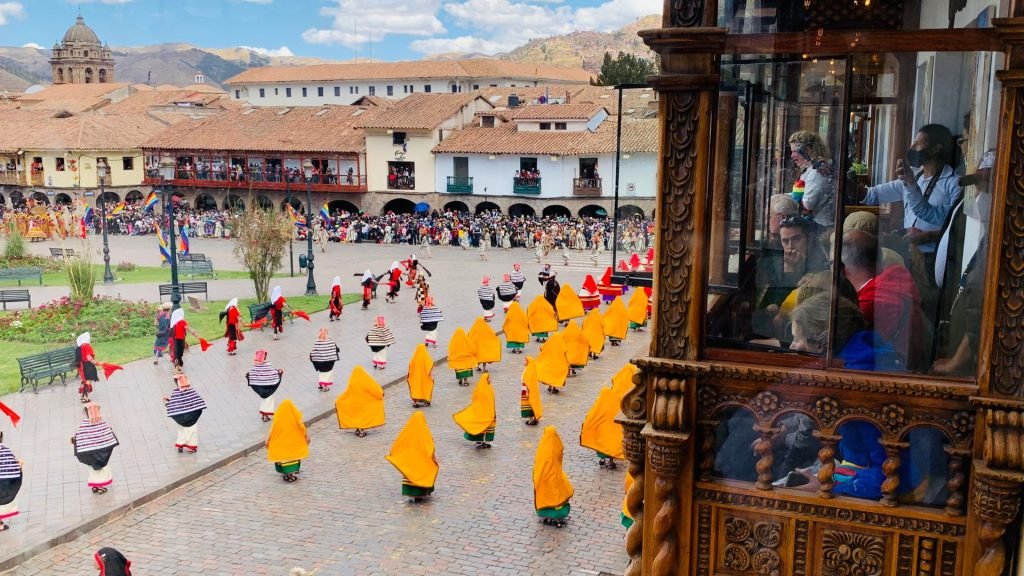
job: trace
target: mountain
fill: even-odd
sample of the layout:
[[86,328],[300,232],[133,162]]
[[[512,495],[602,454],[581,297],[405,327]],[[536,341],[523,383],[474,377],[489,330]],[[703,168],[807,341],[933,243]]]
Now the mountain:
[[616,31],[607,33],[584,31],[530,41],[524,45],[500,56],[501,58],[520,62],[539,63],[573,67],[581,67],[598,74],[605,53],[610,52],[614,57],[620,51],[653,60],[655,55],[643,42],[637,34],[640,30],[658,28],[661,24],[661,15],[649,15]]

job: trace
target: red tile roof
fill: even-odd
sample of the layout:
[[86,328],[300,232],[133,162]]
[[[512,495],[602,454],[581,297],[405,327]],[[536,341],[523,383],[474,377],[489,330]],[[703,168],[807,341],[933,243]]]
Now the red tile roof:
[[233,85],[262,83],[347,81],[419,79],[435,78],[439,79],[504,78],[556,81],[576,83],[589,83],[593,77],[592,73],[582,69],[490,59],[471,59],[467,60],[383,62],[309,65],[305,66],[269,66],[249,69],[227,80],[224,84]]
[[67,116],[44,110],[2,110],[0,114],[0,150],[6,151],[27,150],[129,150],[140,149],[144,141],[167,129],[169,123],[145,113],[110,114],[105,112],[88,112]]
[[[603,122],[596,132],[584,131],[519,131],[515,122],[509,122],[493,128],[474,127],[453,133],[432,150],[436,153],[458,153],[469,154],[514,155],[529,154],[574,156],[590,154],[605,154],[614,153],[616,149],[616,123],[614,117]],[[658,148],[658,120],[630,120],[623,121],[622,148],[623,153],[655,153]]]
[[433,130],[467,106],[479,99],[482,106],[491,106],[475,92],[458,94],[444,94],[416,93],[399,100],[390,108],[362,121],[363,128],[389,129]]

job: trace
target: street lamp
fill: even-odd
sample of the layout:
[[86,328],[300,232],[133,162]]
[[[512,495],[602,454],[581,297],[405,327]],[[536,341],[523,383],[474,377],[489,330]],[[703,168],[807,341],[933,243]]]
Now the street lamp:
[[108,238],[108,224],[106,210],[106,201],[104,187],[104,181],[109,171],[109,168],[106,163],[97,162],[97,175],[99,180],[100,194],[99,201],[101,210],[102,230],[103,247],[104,273],[103,281],[106,286],[112,284],[114,280],[110,266],[110,260]]
[[619,226],[619,194],[620,172],[620,159],[622,155],[622,125],[623,91],[627,89],[632,89],[647,88],[647,83],[642,84],[622,84],[615,87],[618,92],[617,97],[616,153],[614,167],[615,172],[614,179],[613,220],[612,266],[613,272],[616,268],[617,264],[617,250]]
[[309,159],[306,159],[302,166],[306,185],[307,200],[306,215],[307,258],[307,267],[308,277],[305,295],[309,296],[317,295],[315,282],[313,274],[314,266],[314,254],[312,236],[312,216],[311,189],[313,166]]
[[[290,277],[294,277],[294,264],[293,243],[295,232],[294,224],[290,232],[289,245],[289,251]],[[290,188],[290,179],[285,175],[286,191],[286,203],[289,208],[294,208],[291,203]]]
[[172,311],[180,308],[181,299],[177,265],[177,252],[175,234],[175,222],[173,200],[173,187],[168,183],[174,179],[176,166],[175,162],[169,158],[165,158],[160,161],[159,167],[161,191],[161,197],[164,209],[164,213],[168,218],[168,236],[170,252],[171,281],[172,289],[171,295]]

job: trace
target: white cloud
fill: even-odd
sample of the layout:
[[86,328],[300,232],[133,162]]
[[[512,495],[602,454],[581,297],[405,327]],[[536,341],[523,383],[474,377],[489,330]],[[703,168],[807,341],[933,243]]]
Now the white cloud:
[[81,4],[92,3],[96,2],[107,5],[117,5],[130,3],[136,0],[69,0],[69,3],[74,4]]
[[437,17],[437,13],[440,8],[440,0],[425,0],[410,3],[406,0],[334,0],[338,6],[320,8],[320,15],[334,19],[329,28],[311,28],[302,33],[302,37],[309,44],[338,44],[350,47],[357,47],[369,41],[377,42],[391,34],[422,36],[431,36],[445,33],[446,29]]
[[614,31],[643,16],[661,13],[663,0],[607,0],[598,6],[576,8],[562,4],[562,0],[463,0],[446,2],[442,8],[460,27],[474,31],[475,35],[452,38],[433,38],[412,42],[411,49],[424,53],[462,51],[461,46],[471,47],[471,51],[492,53],[510,50],[533,39],[565,34],[577,31]]
[[0,26],[6,25],[11,18],[21,18],[25,17],[25,13],[23,5],[18,2],[0,2]]
[[43,46],[37,43],[33,42],[29,42],[24,44],[20,47],[24,48],[43,49]]
[[240,48],[246,49],[261,55],[271,57],[287,57],[294,56],[293,52],[286,46],[282,46],[276,49],[272,49],[242,45]]

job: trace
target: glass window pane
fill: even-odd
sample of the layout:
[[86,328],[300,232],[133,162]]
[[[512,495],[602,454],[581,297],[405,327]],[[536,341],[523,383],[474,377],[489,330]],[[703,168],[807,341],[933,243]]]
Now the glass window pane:
[[991,26],[992,17],[1006,16],[1006,2],[1000,10],[993,4],[979,7],[978,3],[963,4],[951,14],[949,0],[880,0],[870,1],[806,0],[720,0],[719,5],[719,24],[734,34],[758,34],[815,31],[820,29],[839,31],[946,29],[951,28],[982,28]]

